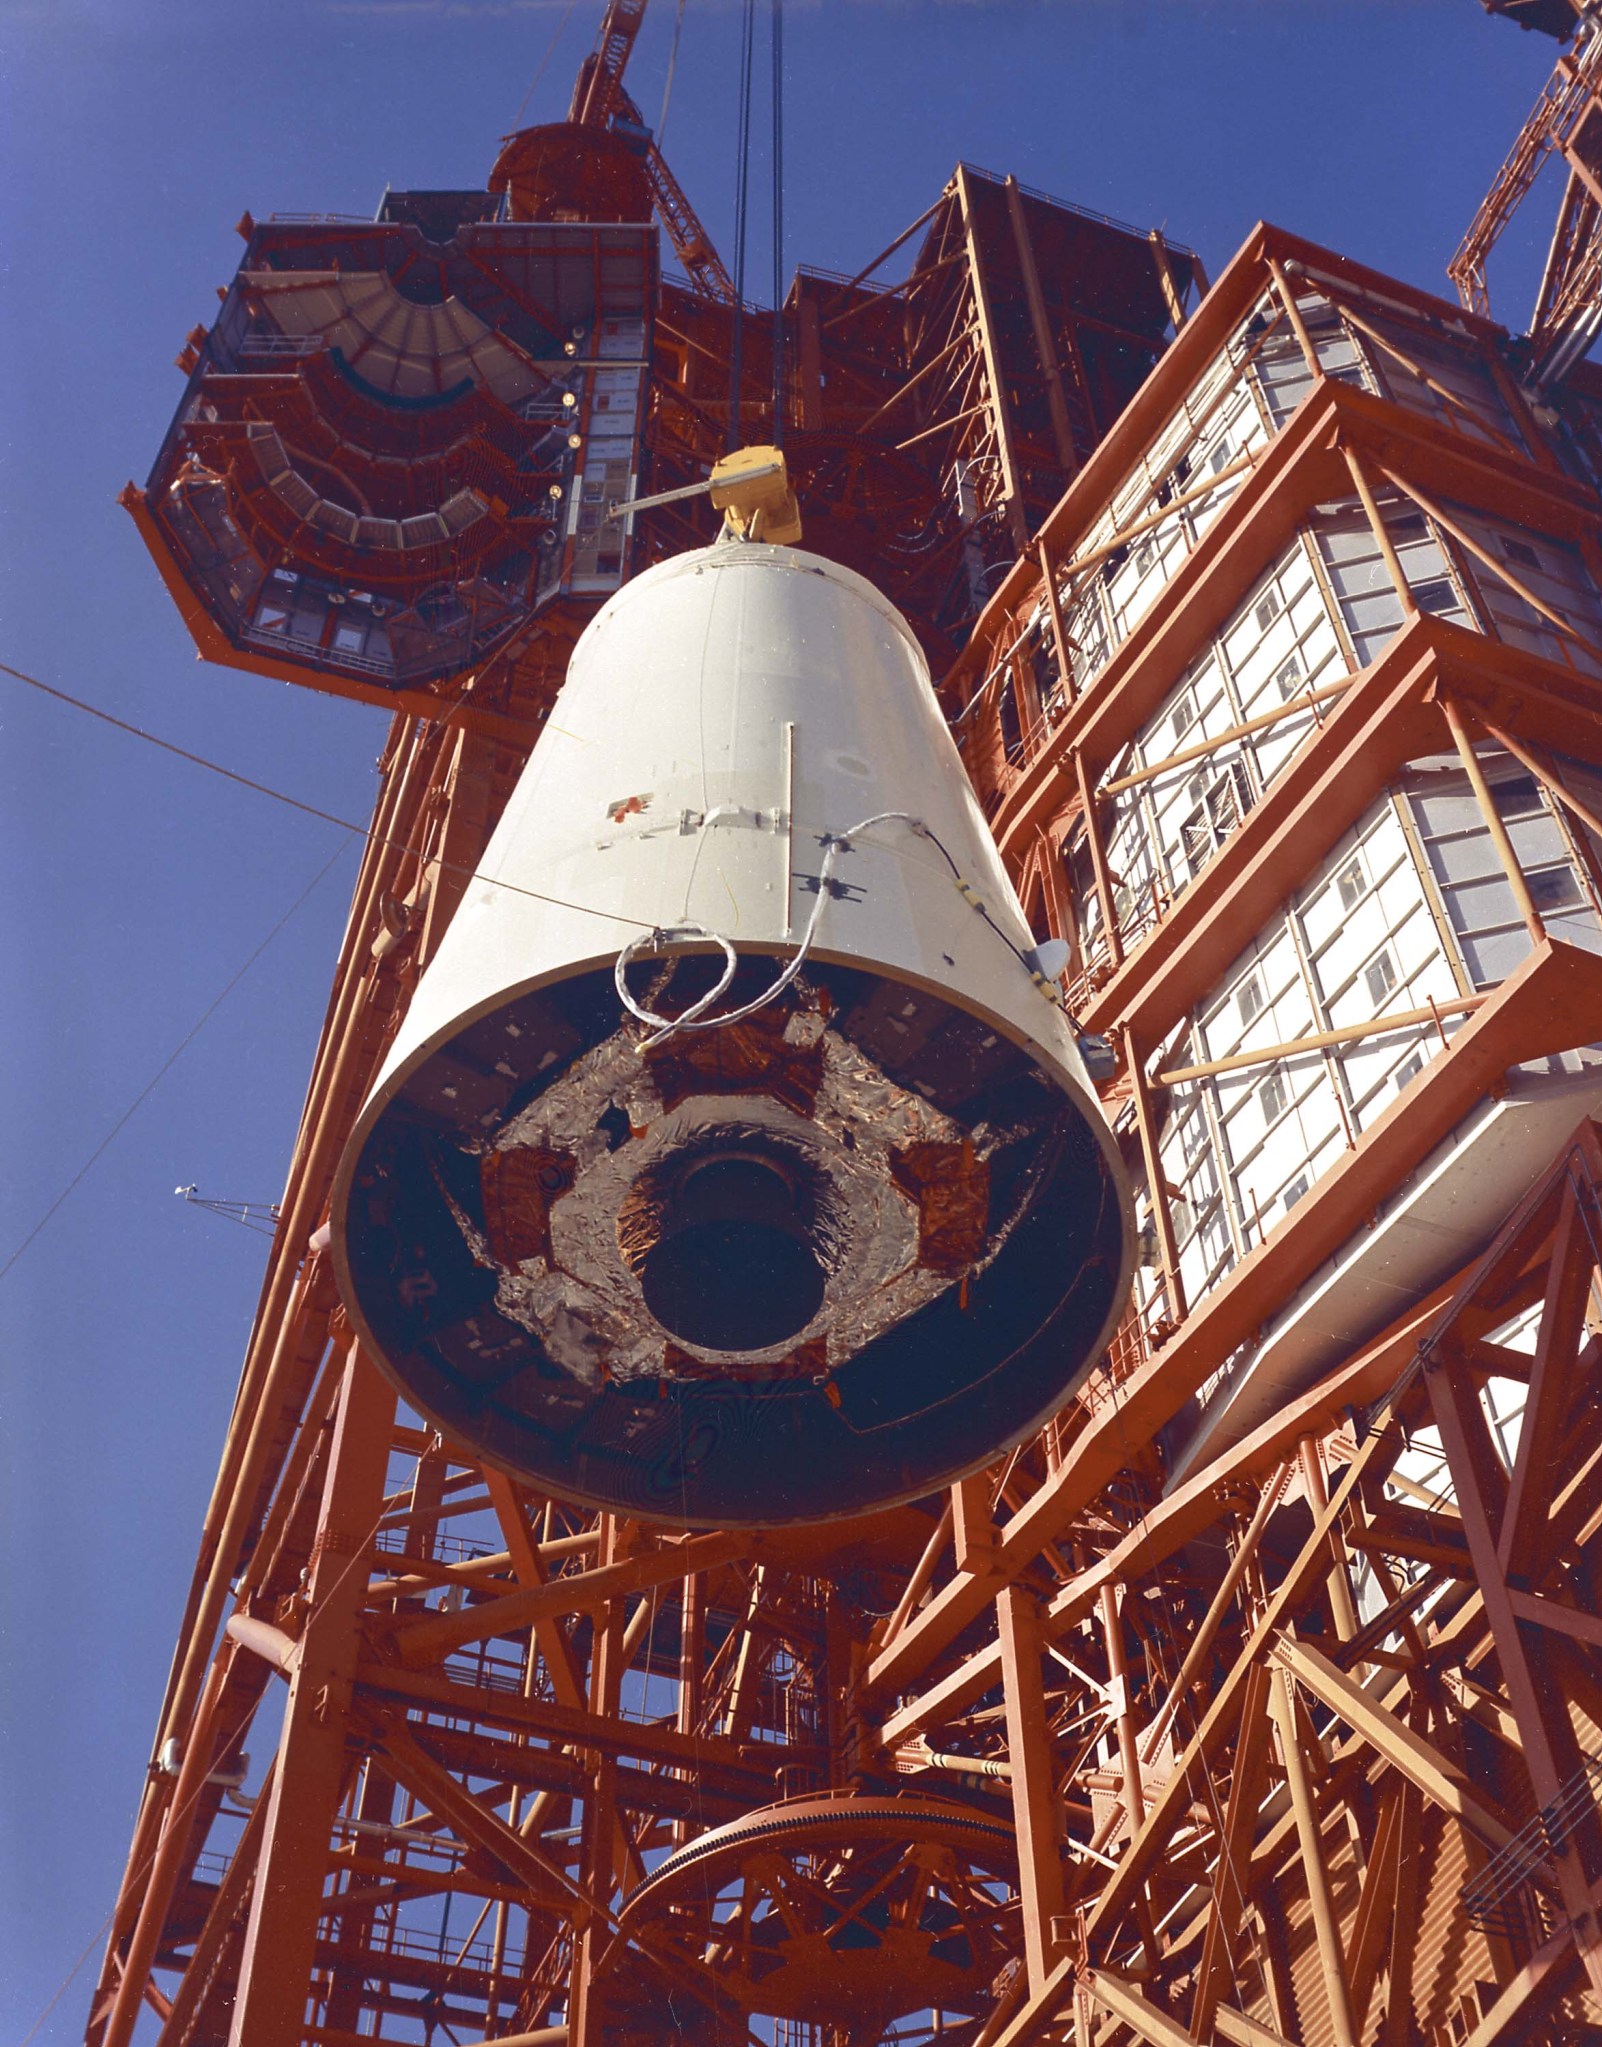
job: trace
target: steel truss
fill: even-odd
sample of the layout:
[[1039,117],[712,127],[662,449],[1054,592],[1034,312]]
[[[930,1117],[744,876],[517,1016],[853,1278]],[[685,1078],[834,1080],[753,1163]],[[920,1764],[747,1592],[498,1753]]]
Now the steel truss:
[[1447,269],[1465,306],[1482,316],[1490,311],[1487,266],[1495,245],[1551,158],[1565,165],[1564,189],[1528,333],[1539,372],[1546,378],[1573,366],[1595,337],[1602,281],[1602,162],[1602,43],[1594,16],[1585,11],[1567,32],[1578,31],[1573,48],[1562,53]]
[[[1109,1588],[1128,1643],[1163,1632],[1173,1559],[1212,1547],[1209,1607],[1170,1679],[1148,1696],[1105,1839],[1125,1841],[1112,1875],[1070,1858],[1064,1956],[992,2038],[1007,2045],[1049,2037],[1054,2017],[1073,2009],[1082,2034],[1153,2041],[1462,2038],[1475,2045],[1562,2037],[1591,2020],[1602,1973],[1595,1918],[1602,1843],[1594,1794],[1599,1631],[1591,1579],[1598,1558],[1597,1261],[1602,1245],[1602,1140],[1588,1124],[1472,1270],[1355,1355],[1333,1379],[1148,1514],[1123,1549],[1069,1581],[1045,1609],[1050,1638],[1066,1642]],[[1515,1373],[1528,1389],[1513,1456],[1495,1438],[1481,1395],[1486,1380]],[[1538,1310],[1533,1354],[1511,1356],[1494,1335],[1522,1310]],[[1423,1445],[1433,1466],[1427,1484],[1414,1475]]]
[[[839,1918],[842,1857],[887,1854],[868,1788],[915,1793],[882,1876],[907,1871],[911,1815],[936,1800],[1011,1834],[994,1977],[949,2012],[943,2038],[1008,2047],[1070,2023],[1091,2039],[1413,2040],[1461,2019],[1476,2047],[1520,2040],[1538,1999],[1558,2040],[1602,1975],[1594,1915],[1602,1848],[1592,1784],[1602,1713],[1595,1600],[1602,1409],[1594,1286],[1602,1234],[1602,1139],[1588,1126],[1483,1257],[1227,1456],[1163,1498],[1131,1382],[1104,1381],[1038,1441],[942,1504],[808,1537],[674,1536],[540,1502],[394,1415],[394,1396],[342,1335],[322,1259],[281,1234],[267,1284],[287,1310],[248,1372],[163,1728],[177,1771],[152,1773],[89,2038],[120,2043],[152,2004],[163,2043],[422,2037],[549,2039],[653,2039],[669,2006],[684,2039],[745,2039],[745,2005],[709,1999],[692,1957],[718,1952],[719,1930],[648,1932],[647,1862],[794,1794],[832,1792],[844,1838],[784,1899],[797,1942]],[[366,865],[332,1021],[375,1056],[394,998],[428,945],[373,961],[374,906],[396,856],[376,848]],[[397,825],[449,786],[464,809],[497,775],[481,741],[401,732],[385,780]],[[339,1120],[334,1089],[302,1131],[290,1223],[316,1215]],[[231,1770],[259,1708],[283,1730],[249,1814],[237,1813]],[[1490,1373],[1528,1380],[1524,1423],[1511,1459],[1492,1436],[1478,1393]],[[425,1943],[398,1907],[462,1901],[455,1932]],[[489,1513],[505,1547],[453,1558],[450,1524]],[[1540,1310],[1533,1352],[1509,1353],[1495,1334],[1524,1309]],[[877,2041],[883,2017],[809,2036]],[[1100,1483],[1096,1449],[1110,1428],[1121,1472]],[[868,1913],[863,1941],[885,1954],[887,1926]],[[1439,1475],[1414,1477],[1427,1444]]]
[[[91,2047],[258,2047],[782,2042],[787,2047],[1157,2043],[1581,2043],[1602,2020],[1598,1470],[1602,1470],[1602,1137],[1588,1124],[1477,1255],[1193,1473],[1170,1478],[1162,1429],[1511,1067],[1596,1037],[1602,963],[1551,936],[1525,891],[1529,958],[1470,1002],[1406,1093],[1216,1287],[1186,1300],[1160,1171],[1152,1174],[1161,1300],[1129,1318],[1104,1369],[1039,1437],[934,1501],[804,1533],[678,1533],[537,1498],[402,1412],[343,1324],[322,1229],[336,1160],[373,1076],[508,796],[554,675],[532,654],[493,673],[495,722],[474,716],[475,688],[398,716],[89,2025]],[[1409,307],[1419,351],[1441,307],[1283,235],[1254,236],[1094,456],[1079,448],[1069,352],[1041,345],[1037,432],[1077,480],[1043,518],[1029,502],[1027,436],[1001,433],[984,396],[1037,325],[1024,259],[1000,306],[972,252],[977,180],[963,172],[938,205],[918,290],[804,278],[796,293],[798,416],[806,419],[807,322],[928,319],[913,355],[863,381],[860,413],[943,397],[980,425],[937,415],[941,456],[993,467],[995,507],[1023,503],[1027,534],[945,686],[981,795],[1031,912],[1079,945],[1072,999],[1123,1057],[1110,1091],[1151,1163],[1151,1096],[1175,1021],[1404,761],[1491,736],[1548,776],[1554,750],[1602,760],[1594,667],[1549,660],[1412,609],[1378,660],[1351,666],[1286,771],[1180,895],[1121,904],[1098,823],[1129,737],[1308,506],[1399,493],[1451,538],[1454,505],[1495,503],[1594,556],[1595,490],[1559,463],[1481,323],[1469,327],[1503,382],[1509,428],[1473,437],[1451,405],[1428,419],[1330,376],[1298,310],[1299,278],[1338,293],[1354,332]],[[1233,501],[1097,679],[1077,689],[1063,592],[1138,534],[1091,530],[1196,373],[1261,304],[1257,333],[1307,351],[1307,392],[1273,438],[1229,470]],[[1084,943],[1061,857],[1072,833],[1087,842],[1101,936]],[[677,338],[716,362],[716,310],[684,296]],[[713,409],[681,378],[685,461]],[[1486,1388],[1523,1389],[1516,1441]],[[993,180],[982,204],[1016,226],[1012,188]],[[1149,531],[1191,502],[1191,484],[1158,500]]]
[[[738,428],[746,440],[772,433],[773,351],[783,347],[786,458],[807,504],[807,544],[870,576],[910,615],[936,666],[948,663],[997,580],[1120,412],[1206,285],[1198,258],[1183,248],[964,164],[929,209],[859,273],[847,278],[803,266],[778,314],[748,308],[744,316]],[[659,365],[647,433],[656,488],[699,480],[722,451],[729,431],[730,306],[668,282],[657,327]],[[669,552],[701,537],[692,515],[651,514],[646,543]],[[906,274],[890,284],[881,275],[899,257]]]

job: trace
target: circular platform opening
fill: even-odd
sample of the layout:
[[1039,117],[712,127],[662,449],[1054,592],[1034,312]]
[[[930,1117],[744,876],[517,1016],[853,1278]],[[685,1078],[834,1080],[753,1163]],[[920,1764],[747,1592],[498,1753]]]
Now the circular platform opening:
[[747,1151],[699,1158],[683,1173],[664,1208],[661,1237],[645,1259],[640,1277],[646,1303],[656,1320],[678,1339],[705,1349],[734,1352],[766,1349],[798,1333],[818,1314],[826,1277],[810,1238],[801,1192],[792,1177],[771,1161]]
[[516,995],[421,1056],[375,1104],[345,1165],[333,1215],[341,1288],[371,1353],[420,1413],[552,1495],[682,1527],[778,1527],[837,1519],[926,1494],[990,1460],[1057,1410],[1091,1369],[1121,1308],[1128,1257],[1128,1211],[1112,1141],[1046,1065],[977,1016],[925,990],[831,963],[811,970],[802,1029],[713,1031],[644,1061],[620,1015],[609,965]]

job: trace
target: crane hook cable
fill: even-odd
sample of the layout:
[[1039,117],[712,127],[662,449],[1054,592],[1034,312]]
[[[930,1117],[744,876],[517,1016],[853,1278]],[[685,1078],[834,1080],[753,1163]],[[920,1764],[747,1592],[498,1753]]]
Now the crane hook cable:
[[513,132],[520,127],[524,113],[551,61],[557,46],[565,32],[577,5],[577,0],[570,0],[568,5],[558,24],[525,92],[512,125]]
[[661,107],[654,140],[656,149],[660,154],[664,143],[665,131],[679,51],[680,40],[687,0],[678,0]]
[[786,344],[783,296],[783,0],[770,0],[772,163],[773,445],[782,447],[784,426],[784,376]]
[[754,36],[754,0],[742,0],[740,76],[737,133],[735,218],[735,299],[731,324],[730,400],[726,450],[732,453],[742,445],[743,334],[745,298]]

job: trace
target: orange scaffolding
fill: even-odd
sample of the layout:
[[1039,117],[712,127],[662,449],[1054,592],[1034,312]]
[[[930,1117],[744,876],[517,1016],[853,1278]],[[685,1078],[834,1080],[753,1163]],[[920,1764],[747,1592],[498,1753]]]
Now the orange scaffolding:
[[[1602,1270],[1602,1022],[1602,401],[1584,372],[1530,396],[1502,329],[1274,228],[1258,227],[1210,292],[1189,252],[965,166],[900,242],[854,278],[803,270],[777,313],[749,314],[742,388],[730,393],[726,272],[639,149],[621,72],[642,8],[614,4],[564,127],[510,139],[487,195],[400,195],[379,224],[246,223],[247,262],[216,329],[194,340],[181,414],[133,513],[205,654],[392,708],[377,803],[87,2031],[88,2047],[408,2047],[413,2043],[1020,2047],[1025,2041],[1581,2047],[1602,2025],[1602,1626]],[[1066,943],[1065,1000],[1117,1053],[1102,1094],[1139,1191],[1144,1269],[1103,1368],[1037,1438],[935,1499],[814,1530],[685,1533],[540,1497],[410,1416],[352,1339],[331,1281],[324,1221],[343,1141],[548,712],[576,631],[623,576],[703,534],[681,506],[642,515],[603,568],[596,442],[642,493],[690,482],[770,404],[775,323],[786,337],[785,441],[818,551],[874,572],[930,649],[976,788],[1038,935]],[[439,260],[482,278],[472,327],[365,319],[367,370],[347,351],[367,275],[403,279],[427,201]],[[1308,1140],[1302,1186],[1253,1185],[1232,1115],[1305,1116],[1316,1085],[1335,1134]],[[1425,973],[1390,924],[1336,993],[1318,979],[1308,904],[1334,904],[1321,945],[1358,932],[1383,883],[1404,892]],[[629,209],[643,178],[691,275],[665,284]],[[552,228],[538,217],[560,177],[619,208]],[[482,507],[454,533],[403,529],[460,490]],[[619,431],[601,427],[599,370],[635,376]],[[1273,1004],[1271,952],[1312,991],[1305,1012]],[[273,273],[324,294],[274,324]]]

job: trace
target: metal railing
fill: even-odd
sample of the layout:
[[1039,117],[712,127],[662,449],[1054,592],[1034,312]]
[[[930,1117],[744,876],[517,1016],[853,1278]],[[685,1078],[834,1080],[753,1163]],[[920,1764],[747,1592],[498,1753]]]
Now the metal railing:
[[[476,1561],[495,1553],[487,1544],[447,1532],[435,1532],[429,1541],[426,1553],[428,1560],[441,1563]],[[391,1554],[416,1554],[408,1549],[407,1531],[402,1525],[380,1529],[373,1546],[376,1550]]]
[[297,358],[315,354],[324,346],[325,338],[321,333],[292,334],[275,332],[248,334],[237,346],[236,353],[240,361],[252,357]]
[[[1065,1456],[1080,1416],[1093,1417],[1119,1396],[1121,1385],[1152,1358],[1158,1337],[1169,1332],[1162,1318],[1165,1312],[1160,1295],[1145,1310],[1133,1300],[1098,1366],[1076,1393],[1068,1407],[1047,1426],[1049,1455]],[[1148,1314],[1154,1319],[1148,1327]]]
[[285,633],[276,633],[253,626],[243,628],[242,638],[250,645],[292,659],[332,668],[348,668],[369,674],[388,683],[399,681],[393,661],[382,661],[354,651],[325,647],[315,642]]
[[447,1658],[443,1666],[445,1674],[457,1682],[488,1690],[521,1693],[525,1684],[525,1669],[521,1659],[490,1654],[482,1643],[465,1648]]
[[[1126,221],[1081,204],[1063,199],[1042,189],[1020,183],[1018,188],[1020,192],[1064,212],[1115,230],[1144,242],[1149,240],[1148,232]],[[965,161],[962,168],[994,185],[1004,185],[1007,181],[1004,175]],[[1164,245],[1170,253],[1182,257],[1191,257],[1195,253],[1185,245],[1171,239],[1164,235]]]
[[[403,1957],[484,1976],[499,1974],[502,1979],[516,1980],[522,1973],[525,1959],[521,1946],[508,1940],[497,1973],[493,1946],[483,1939],[462,1943],[449,1933],[432,1933],[413,1928],[390,1925],[376,1928],[364,1947],[372,1957]],[[325,1919],[322,1936],[329,1941],[337,1939],[337,1920]]]

